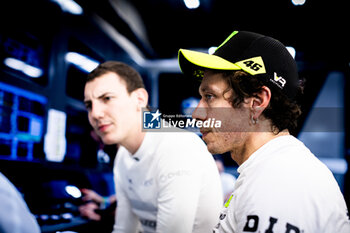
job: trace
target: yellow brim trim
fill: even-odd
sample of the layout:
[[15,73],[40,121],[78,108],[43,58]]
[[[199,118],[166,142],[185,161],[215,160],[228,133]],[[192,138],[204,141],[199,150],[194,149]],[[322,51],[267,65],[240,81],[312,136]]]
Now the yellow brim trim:
[[206,68],[224,70],[238,70],[242,69],[238,66],[218,56],[195,51],[193,51],[185,49],[180,49],[179,52],[179,56],[181,53],[183,57],[190,62],[195,65]]
[[[186,64],[190,64],[205,68],[220,70],[243,70],[252,75],[262,74],[266,73],[265,65],[261,56],[254,57],[250,58],[234,63],[228,61],[218,56],[190,50],[180,49],[179,52],[179,60],[180,68],[183,73],[187,71],[182,69],[185,68]],[[185,67],[180,67],[183,65]]]

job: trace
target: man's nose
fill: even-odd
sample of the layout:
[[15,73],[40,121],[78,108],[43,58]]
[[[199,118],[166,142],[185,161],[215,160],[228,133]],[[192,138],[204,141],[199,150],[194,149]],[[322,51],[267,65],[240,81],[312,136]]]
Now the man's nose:
[[95,119],[99,119],[103,117],[104,115],[104,109],[102,105],[97,103],[95,103],[91,105],[91,109],[90,113],[91,117]]
[[195,109],[192,114],[192,118],[195,119],[205,121],[207,117],[207,107],[205,107],[202,100],[201,100]]

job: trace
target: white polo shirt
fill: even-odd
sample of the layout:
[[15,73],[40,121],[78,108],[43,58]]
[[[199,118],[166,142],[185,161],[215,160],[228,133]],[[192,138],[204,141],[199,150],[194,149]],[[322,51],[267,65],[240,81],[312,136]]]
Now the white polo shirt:
[[0,233],[40,233],[40,228],[35,218],[31,213],[28,207],[23,198],[14,185],[0,172]]
[[120,147],[118,151],[114,170],[118,203],[116,215],[116,222],[113,233],[135,233],[142,226],[143,232],[174,233],[211,233],[217,221],[223,203],[220,176],[212,155],[208,152],[205,144],[196,134],[187,132],[156,132],[146,134],[141,146],[135,154],[131,155],[124,147]]
[[346,205],[340,189],[330,170],[311,153],[302,142],[292,136],[281,136],[270,141],[257,150],[238,168],[239,176],[236,182],[234,192],[222,211],[219,224],[215,227],[214,232],[277,232],[300,233],[350,233],[350,223]]

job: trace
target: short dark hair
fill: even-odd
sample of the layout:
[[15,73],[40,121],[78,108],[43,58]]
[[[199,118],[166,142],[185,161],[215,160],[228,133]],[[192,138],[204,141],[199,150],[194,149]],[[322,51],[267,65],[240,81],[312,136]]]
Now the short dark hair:
[[[272,124],[272,132],[277,133],[287,128],[291,132],[295,131],[297,127],[297,122],[298,118],[301,114],[301,110],[299,105],[293,100],[287,97],[280,89],[267,85],[260,77],[251,75],[243,71],[225,71],[211,70],[215,73],[221,73],[227,82],[229,87],[224,93],[228,92],[232,89],[234,91],[234,95],[230,97],[229,101],[231,102],[233,107],[239,107],[245,98],[253,97],[260,91],[263,86],[269,87],[271,91],[271,99],[269,104],[263,112],[264,117],[271,120]],[[301,94],[301,87],[299,87],[299,91]]]
[[124,63],[116,61],[108,61],[103,63],[102,63],[95,68],[92,72],[88,74],[86,81],[86,83],[95,79],[96,78],[108,73],[113,72],[111,73],[115,73],[126,83],[126,87],[129,94],[130,93],[139,88],[145,88],[145,86],[142,78],[138,71],[135,70],[135,69],[128,65]]

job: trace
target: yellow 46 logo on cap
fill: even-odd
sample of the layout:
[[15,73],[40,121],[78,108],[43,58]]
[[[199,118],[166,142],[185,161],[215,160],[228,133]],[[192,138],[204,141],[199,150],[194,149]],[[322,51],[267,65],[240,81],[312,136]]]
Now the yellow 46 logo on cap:
[[255,57],[240,61],[235,63],[238,66],[251,75],[262,74],[266,73],[265,66],[261,56],[257,56],[259,57]]

